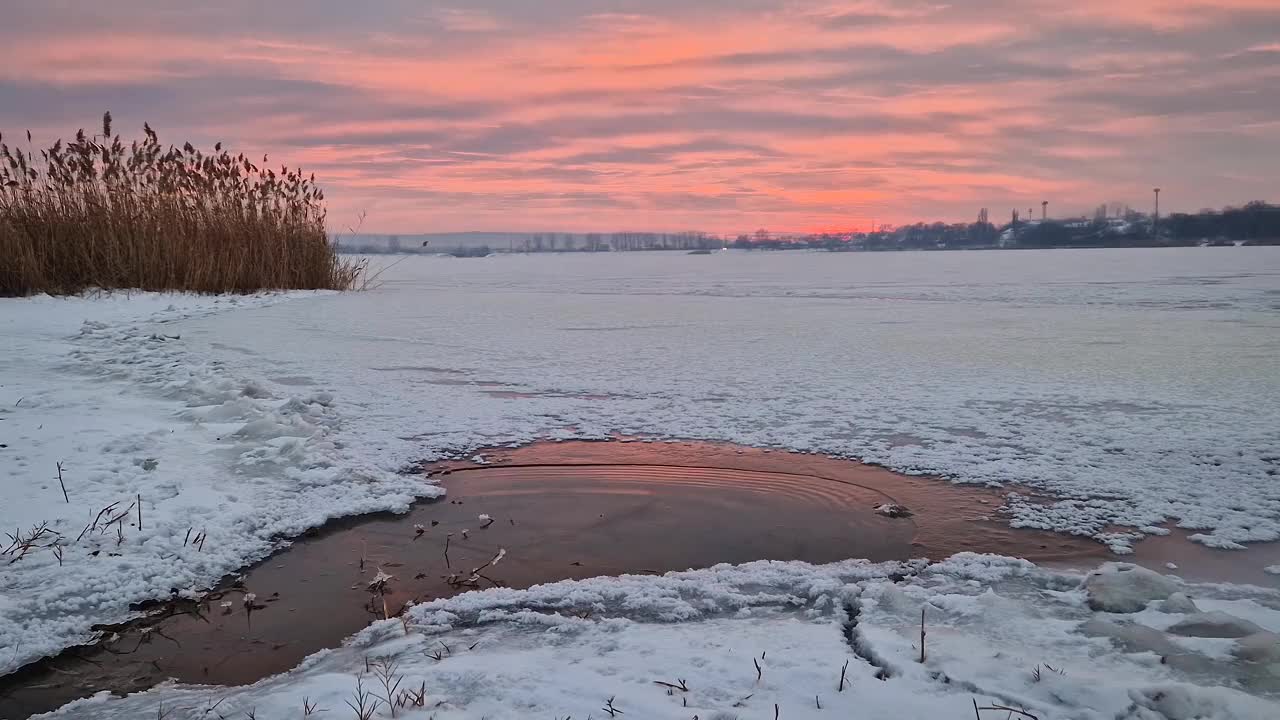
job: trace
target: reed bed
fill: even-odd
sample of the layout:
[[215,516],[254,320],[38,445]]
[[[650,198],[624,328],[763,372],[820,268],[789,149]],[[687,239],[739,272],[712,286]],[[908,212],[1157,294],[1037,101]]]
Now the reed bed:
[[209,154],[190,145],[164,147],[149,125],[144,125],[144,138],[127,146],[112,131],[110,113],[104,114],[101,135],[87,136],[82,129],[71,143],[58,142],[33,154],[29,131],[26,150],[6,145],[0,135],[0,295],[72,294],[95,288],[216,293],[245,293],[267,289],[351,289],[361,281],[364,265],[340,258],[325,231],[324,195],[313,177],[287,167],[269,168],[266,155],[260,165],[217,144]]

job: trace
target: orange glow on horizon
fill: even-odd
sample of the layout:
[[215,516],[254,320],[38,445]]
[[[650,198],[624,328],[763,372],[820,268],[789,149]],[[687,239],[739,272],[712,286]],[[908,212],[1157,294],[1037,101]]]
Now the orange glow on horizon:
[[779,0],[743,10],[738,2],[665,3],[623,14],[502,0],[454,4],[409,4],[372,14],[335,9],[331,19],[299,0],[282,0],[251,20],[217,7],[156,12],[137,0],[121,0],[108,15],[72,16],[41,5],[0,30],[0,131],[66,137],[110,109],[125,134],[149,121],[167,142],[223,140],[234,148],[314,171],[325,186],[335,226],[366,211],[366,231],[548,230],[585,232],[635,228],[655,230],[865,232],[874,224],[972,220],[983,207],[995,218],[1050,200],[1059,213],[1085,213],[1104,201],[1143,205],[1155,183],[1170,211],[1272,198],[1273,156],[1256,149],[1280,146],[1280,103],[1264,90],[1280,82],[1280,50],[1267,28],[1280,27],[1280,7],[1272,0],[1029,1],[1017,16],[919,0]]

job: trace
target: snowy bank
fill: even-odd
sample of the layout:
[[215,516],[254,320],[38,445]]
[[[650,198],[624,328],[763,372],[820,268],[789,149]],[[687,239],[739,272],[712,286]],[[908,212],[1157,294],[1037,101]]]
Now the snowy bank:
[[[406,619],[375,624],[340,648],[315,654],[292,672],[237,689],[169,685],[123,699],[100,696],[70,704],[52,716],[62,718],[201,717],[211,706],[228,718],[248,713],[264,720],[300,716],[305,706],[343,715],[362,703],[385,717],[388,697],[401,717],[440,718],[605,717],[698,718],[968,717],[978,708],[1015,708],[1038,717],[1144,720],[1269,720],[1275,717],[1280,668],[1251,654],[1263,638],[1194,637],[1163,632],[1186,618],[1149,605],[1130,618],[1090,610],[1082,576],[1049,572],[1017,559],[965,554],[937,564],[844,562],[818,567],[802,563],[761,562],[660,576],[628,576],[556,583],[520,591],[501,589],[474,592],[414,607]],[[1234,586],[1189,586],[1170,579],[1204,606],[1262,625],[1270,637],[1280,628],[1280,593]],[[925,615],[925,660],[920,662],[920,612]],[[1005,718],[1009,710],[980,710],[985,718]]]
[[437,490],[387,467],[348,458],[332,436],[341,421],[330,395],[316,392],[289,394],[266,389],[229,373],[215,357],[190,353],[177,321],[236,308],[257,307],[314,292],[232,297],[205,297],[140,293],[59,299],[44,297],[0,300],[0,333],[8,344],[0,363],[0,453],[5,469],[0,476],[0,527],[15,534],[2,542],[0,561],[0,674],[93,637],[92,624],[125,621],[133,603],[200,589],[278,547],[282,540],[338,516],[381,510],[404,510],[416,495],[430,495]]

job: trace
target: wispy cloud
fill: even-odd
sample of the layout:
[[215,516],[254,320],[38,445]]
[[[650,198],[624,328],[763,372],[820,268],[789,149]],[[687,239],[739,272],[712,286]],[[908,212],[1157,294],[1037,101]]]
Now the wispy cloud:
[[973,0],[812,0],[568,0],[551,3],[499,0],[456,2],[306,0],[153,3],[124,0],[72,8],[64,3],[23,3],[0,24],[0,130],[66,135],[110,108],[122,129],[149,121],[171,140],[220,140],[315,170],[325,183],[336,223],[366,209],[372,230],[699,228],[717,231],[851,227],[924,218],[967,219],[986,206],[997,216],[1050,199],[1061,210],[1083,210],[1108,199],[1142,203],[1155,183],[1173,210],[1237,202],[1273,194],[1280,111],[1280,11],[1273,0]]

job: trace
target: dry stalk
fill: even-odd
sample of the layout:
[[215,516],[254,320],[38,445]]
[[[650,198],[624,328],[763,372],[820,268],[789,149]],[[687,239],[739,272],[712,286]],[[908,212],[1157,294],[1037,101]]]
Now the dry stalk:
[[989,710],[1007,712],[1027,718],[1030,720],[1039,720],[1038,716],[1030,713],[1023,710],[995,704],[978,708],[976,700],[974,701],[975,711],[979,713],[979,720],[981,720],[980,711]]
[[70,142],[59,141],[37,153],[0,143],[0,256],[6,259],[6,272],[0,273],[0,296],[38,293],[73,294],[88,288],[132,288],[216,293],[247,292],[265,288],[357,289],[365,270],[364,263],[341,260],[327,233],[324,196],[313,177],[283,166],[268,167],[266,155],[260,165],[241,154],[234,155],[216,143],[210,153],[187,144],[165,147],[150,126],[144,125],[142,138],[128,144],[112,131],[110,113],[104,114],[101,135],[89,136],[81,129]]
[[372,693],[363,687],[363,674],[357,677],[356,688],[351,699],[344,701],[352,710],[356,714],[357,720],[371,720],[379,707],[379,701]]
[[65,485],[63,475],[64,466],[62,461],[56,462],[57,474],[57,478],[59,481],[61,489],[64,495],[64,499],[68,505],[69,503],[69,497]]
[[425,707],[427,694],[424,680],[418,689],[408,688],[399,692],[396,699],[396,706],[401,708],[408,707]]
[[[12,533],[4,533],[10,542],[9,546],[0,552],[0,556],[12,555],[9,565],[21,559],[32,550],[41,547],[52,547],[57,544],[62,535],[49,527],[47,521],[34,526],[24,533],[18,528]],[[45,544],[40,544],[48,539],[53,539]]]
[[[397,698],[400,694],[400,686],[404,677],[398,673],[398,665],[392,658],[378,658],[371,663],[372,673],[383,689],[383,695],[372,695],[387,707],[392,718],[396,718]],[[403,707],[402,703],[399,707]]]
[[655,684],[666,687],[673,690],[678,690],[682,692],[686,692],[690,691],[684,678],[678,678],[675,684],[663,681],[653,681]]
[[919,663],[926,663],[926,649],[925,640],[926,636],[925,623],[925,607],[922,607],[921,612],[920,637],[920,652]]

